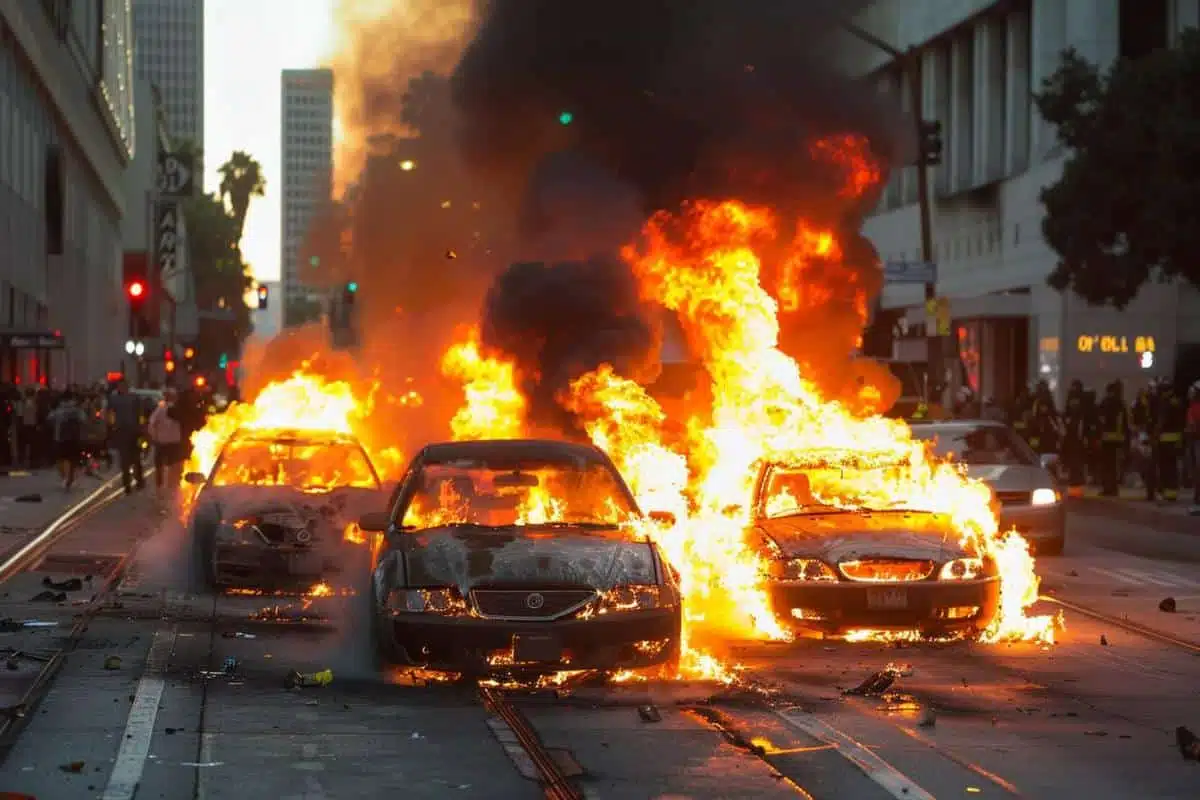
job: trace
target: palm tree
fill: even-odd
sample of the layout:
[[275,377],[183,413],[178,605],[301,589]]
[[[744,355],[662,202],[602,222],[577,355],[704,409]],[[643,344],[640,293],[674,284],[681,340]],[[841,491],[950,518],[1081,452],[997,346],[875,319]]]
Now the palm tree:
[[236,228],[239,243],[251,197],[265,195],[266,182],[262,174],[261,165],[251,156],[243,151],[235,151],[227,162],[220,167],[221,182],[219,188],[220,195],[223,201],[228,200]]

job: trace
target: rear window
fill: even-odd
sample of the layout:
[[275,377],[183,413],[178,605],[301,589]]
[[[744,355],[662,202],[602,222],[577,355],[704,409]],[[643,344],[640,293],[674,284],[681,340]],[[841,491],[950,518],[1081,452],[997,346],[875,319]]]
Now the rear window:
[[970,427],[961,426],[913,425],[912,430],[913,439],[932,442],[934,452],[940,457],[971,465],[1035,466],[1039,464],[1038,458],[1023,440],[1007,427],[995,425]]

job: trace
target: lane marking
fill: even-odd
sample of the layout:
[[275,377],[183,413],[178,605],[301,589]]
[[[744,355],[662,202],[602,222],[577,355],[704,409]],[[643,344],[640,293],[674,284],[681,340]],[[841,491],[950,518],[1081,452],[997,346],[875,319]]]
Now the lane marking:
[[[203,764],[217,763],[214,758],[216,733],[210,732],[203,732],[201,736],[198,763]],[[208,770],[202,769],[197,769],[196,780],[195,800],[206,800],[208,794],[207,787]]]
[[1131,585],[1138,585],[1141,583],[1134,579],[1128,577],[1118,572],[1098,567],[1091,567],[1093,571],[1097,572],[1126,584]]
[[1125,574],[1135,578],[1139,578],[1148,583],[1160,586],[1169,587],[1176,585],[1170,581],[1164,580],[1153,573],[1127,568],[1120,570]]
[[811,714],[797,707],[774,712],[786,722],[817,740],[834,746],[841,755],[857,767],[874,782],[898,800],[934,800],[934,796],[922,788],[890,764],[862,744]]
[[138,684],[115,762],[101,800],[132,800],[141,781],[153,736],[158,711],[165,685],[163,676],[173,650],[176,637],[176,630],[173,626],[156,632],[148,654],[143,674]]

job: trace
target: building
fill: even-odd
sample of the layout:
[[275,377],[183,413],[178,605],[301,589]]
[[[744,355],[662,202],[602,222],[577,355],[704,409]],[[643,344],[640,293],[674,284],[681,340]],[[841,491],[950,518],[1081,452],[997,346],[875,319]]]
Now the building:
[[[204,0],[133,0],[137,74],[147,78],[160,90],[166,117],[168,134],[173,141],[192,141],[203,152],[204,138]],[[204,171],[200,168],[197,173],[201,177]]]
[[138,149],[133,81],[131,9],[128,2],[110,0],[104,3],[20,2],[0,4],[0,327],[0,380],[57,384],[103,379],[107,371],[119,367],[125,331],[121,323],[125,306],[121,278],[121,221],[126,212],[122,173]]
[[303,262],[305,239],[311,221],[331,199],[333,156],[333,75],[330,69],[283,70],[281,82],[281,142],[283,185],[281,208],[281,253],[282,299],[285,311],[289,304],[305,302],[314,291],[306,286],[304,271],[313,267]]
[[[1066,155],[1051,126],[1039,117],[1030,97],[1058,66],[1061,51],[1070,46],[1105,68],[1119,57],[1135,57],[1172,44],[1182,30],[1200,24],[1200,2],[1181,0],[878,0],[854,21],[864,29],[901,50],[919,47],[924,119],[941,121],[945,148],[942,163],[930,173],[939,295],[949,299],[954,337],[960,341],[966,381],[984,396],[1009,397],[1022,384],[1043,377],[1060,392],[1074,378],[1096,389],[1115,377],[1140,384],[1152,377],[1170,376],[1200,348],[1200,293],[1190,287],[1151,285],[1124,311],[1091,307],[1073,295],[1053,291],[1044,282],[1057,260],[1041,236],[1040,189],[1058,179]],[[915,166],[893,172],[877,212],[864,228],[884,260],[921,260]],[[849,68],[871,75],[911,113],[911,93],[887,55],[849,36],[844,50]],[[924,361],[924,308],[921,286],[888,286],[883,297],[884,308],[907,309],[904,320],[919,337],[898,342],[899,360]]]

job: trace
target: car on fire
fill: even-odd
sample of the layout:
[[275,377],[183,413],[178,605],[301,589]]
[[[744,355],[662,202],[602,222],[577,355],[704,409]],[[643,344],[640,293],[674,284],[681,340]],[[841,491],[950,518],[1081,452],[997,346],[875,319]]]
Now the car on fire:
[[768,575],[767,589],[773,613],[782,624],[797,632],[837,636],[859,631],[915,631],[928,638],[976,637],[990,626],[999,610],[1000,577],[995,560],[965,544],[948,515],[899,507],[871,508],[866,502],[826,503],[819,498],[848,497],[847,487],[876,479],[866,472],[880,467],[819,459],[803,465],[765,463],[756,476],[748,539],[763,557]]
[[285,588],[289,585],[310,584],[344,568],[348,547],[343,541],[345,530],[365,511],[378,507],[386,498],[385,487],[361,442],[351,435],[318,431],[276,430],[238,430],[225,442],[208,474],[189,472],[184,481],[197,487],[188,522],[196,560],[205,584],[211,588]]
[[369,595],[376,649],[385,661],[468,675],[504,673],[540,674],[565,670],[614,671],[677,664],[682,620],[678,576],[654,541],[624,523],[642,515],[632,494],[608,456],[592,445],[543,440],[497,440],[430,444],[415,456],[386,511],[363,516],[358,526],[375,534]]
[[1038,555],[1058,555],[1063,552],[1066,536],[1066,512],[1055,471],[1056,457],[1050,454],[1039,457],[1011,428],[1001,422],[976,420],[956,420],[911,424],[913,438],[931,443],[935,456],[962,464],[969,476],[985,483],[990,487],[999,506],[1000,530],[1015,530],[1025,538]]

